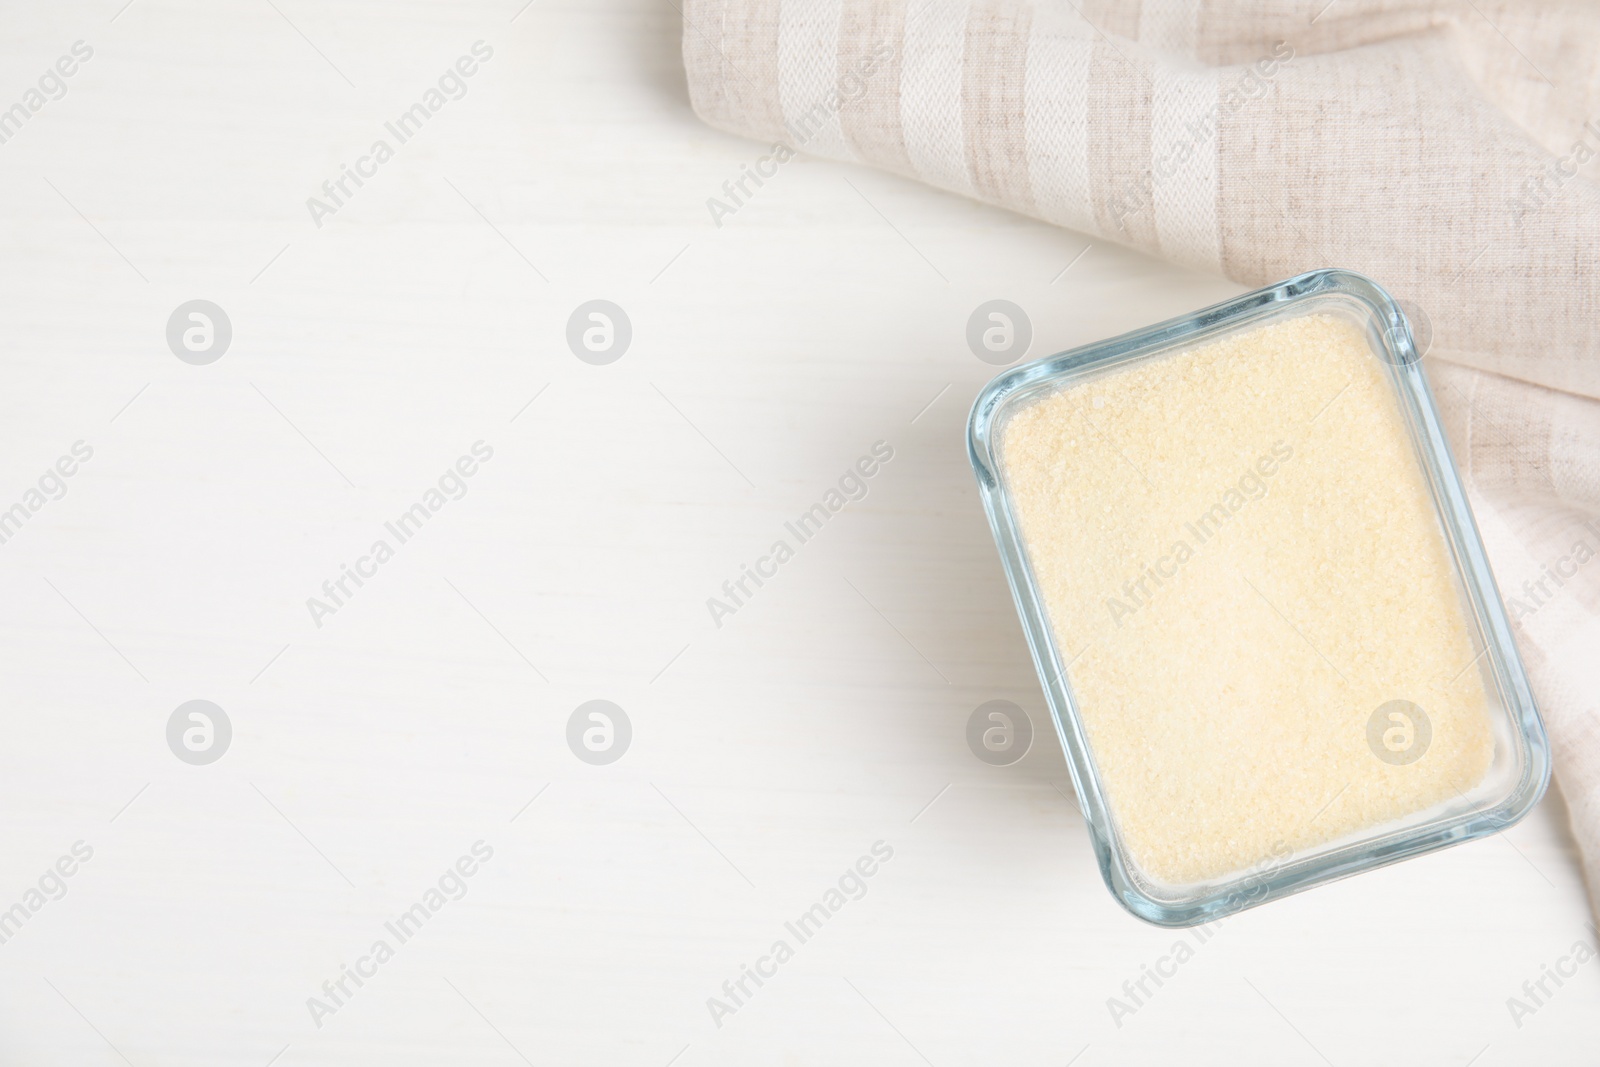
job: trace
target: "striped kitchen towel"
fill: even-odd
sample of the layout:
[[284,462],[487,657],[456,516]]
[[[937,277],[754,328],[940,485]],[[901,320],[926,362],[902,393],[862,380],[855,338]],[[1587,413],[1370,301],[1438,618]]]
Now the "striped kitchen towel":
[[1344,266],[1369,275],[1422,311],[1433,335],[1427,363],[1556,750],[1557,772],[1600,912],[1600,238],[1600,8],[1557,0],[683,0],[683,47],[692,105],[712,126],[824,158],[868,164],[1254,286],[1319,266]]

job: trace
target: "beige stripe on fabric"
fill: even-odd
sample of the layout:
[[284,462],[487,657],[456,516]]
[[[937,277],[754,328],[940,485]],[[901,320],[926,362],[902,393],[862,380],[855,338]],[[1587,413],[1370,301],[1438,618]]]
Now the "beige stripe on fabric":
[[1466,444],[1475,483],[1485,491],[1557,496],[1551,476],[1552,410],[1548,405],[1525,406],[1522,395],[1529,387],[1492,375],[1479,373],[1471,393],[1472,411],[1469,439]]
[[777,11],[773,6],[744,4],[735,0],[684,0],[684,52],[692,105],[703,118],[720,129],[774,141],[783,138],[783,122],[778,97]]
[[838,64],[842,0],[783,0],[780,8],[778,46],[779,97],[790,143],[810,154],[845,160],[856,158],[844,135],[839,114]]
[[[838,75],[847,97],[840,116],[843,133],[857,158],[905,174],[914,174],[907,151],[901,122],[901,74],[904,45],[905,10],[901,5],[873,0],[844,0],[841,24]],[[860,97],[850,100],[853,77],[864,83]]]
[[1137,40],[1139,31],[1140,13],[1138,5],[1127,0],[1067,0],[1070,4],[1098,33],[1122,39],[1117,42],[1120,48],[1125,41]]
[[1126,40],[1113,46],[1101,40],[1094,45],[1088,86],[1090,187],[1098,229],[1108,238],[1153,252],[1158,246],[1153,212],[1148,208],[1151,116],[1150,77],[1141,61],[1130,56]]
[[1221,232],[1218,211],[1219,181],[1217,150],[1219,74],[1214,70],[1163,65],[1154,72],[1151,117],[1151,201],[1161,254],[1173,261],[1192,268],[1215,273],[1222,272]]
[[[1419,291],[1415,265],[1378,261],[1377,256],[1398,246],[1393,236],[1416,225],[1403,219],[1412,209],[1396,200],[1427,167],[1418,157],[1423,148],[1416,138],[1364,122],[1362,116],[1400,100],[1416,108],[1414,94],[1408,98],[1403,69],[1378,55],[1372,65],[1356,69],[1316,56],[1297,54],[1289,65],[1273,69],[1271,95],[1257,100],[1229,94],[1221,114],[1218,153],[1224,267],[1230,276],[1259,283],[1316,268],[1335,266],[1363,271],[1399,293]],[[1365,170],[1353,211],[1336,218],[1324,208],[1330,197],[1342,195],[1349,179],[1325,161],[1332,142],[1340,142],[1347,167]],[[1400,251],[1414,260],[1440,251],[1437,244]],[[1283,182],[1285,173],[1319,176],[1316,181]],[[1238,75],[1230,75],[1225,93],[1236,88]],[[1385,181],[1369,182],[1372,173],[1384,173]],[[1434,271],[1449,270],[1448,264],[1434,263]]]
[[1600,402],[1494,374],[1429,358],[1428,363],[1436,400],[1456,449],[1457,460],[1481,490],[1513,498],[1549,497],[1600,518]]
[[1076,15],[1053,7],[1036,10],[1029,44],[1025,108],[1027,123],[1027,160],[1035,205],[1040,214],[1049,221],[1083,231],[1094,231],[1098,226],[1090,197],[1088,161],[1088,80],[1093,49],[1092,34]]
[[722,55],[721,24],[726,14],[727,0],[684,0],[682,39],[688,89],[692,105],[703,119],[725,129],[738,125],[742,128],[748,117],[743,109],[736,109],[729,101],[728,71]]
[[908,0],[901,87],[903,130],[908,157],[915,173],[927,182],[960,193],[971,193],[962,125],[962,72],[969,5],[965,0]]
[[975,194],[1032,215],[1035,211],[1027,160],[1027,126],[1024,111],[1028,46],[1031,28],[1031,8],[1011,3],[990,3],[974,8],[968,20],[964,68],[963,103],[966,150]]

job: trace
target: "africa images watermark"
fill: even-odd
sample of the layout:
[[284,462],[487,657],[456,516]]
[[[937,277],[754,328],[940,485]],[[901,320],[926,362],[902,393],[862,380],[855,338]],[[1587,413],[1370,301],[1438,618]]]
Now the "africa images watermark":
[[1587,928],[1595,940],[1587,941],[1581,939],[1575,942],[1567,953],[1557,958],[1554,964],[1542,964],[1539,977],[1523,982],[1521,989],[1522,997],[1514,995],[1507,998],[1506,1005],[1515,1027],[1521,1029],[1526,1018],[1535,1014],[1550,1002],[1567,980],[1576,976],[1579,968],[1597,956],[1596,941],[1600,941],[1600,932],[1592,924]]
[[1137,577],[1122,584],[1124,599],[1114,595],[1105,600],[1112,621],[1120,628],[1123,619],[1151,603],[1156,593],[1166,582],[1175,579],[1181,569],[1195,554],[1198,548],[1217,534],[1248,502],[1265,498],[1269,491],[1269,480],[1293,455],[1293,446],[1280,439],[1223,492],[1219,500],[1184,527],[1194,543],[1181,537],[1175,539],[1168,553],[1142,568]]
[[[1117,1029],[1122,1028],[1124,1019],[1135,1014],[1149,1003],[1166,982],[1176,977],[1180,967],[1196,956],[1198,948],[1208,943],[1231,915],[1226,915],[1189,930],[1175,941],[1168,952],[1156,958],[1154,963],[1141,964],[1139,976],[1123,981],[1120,997],[1113,995],[1107,999],[1107,1008]],[[1223,907],[1230,912],[1259,902],[1267,897],[1269,879],[1293,858],[1293,850],[1281,840],[1274,843],[1269,855],[1252,867],[1244,882],[1225,899]]]
[[373,542],[367,553],[357,558],[353,566],[341,563],[340,574],[322,584],[323,599],[316,596],[308,597],[305,604],[317,629],[322,628],[324,618],[337,613],[368,580],[376,576],[380,567],[394,557],[397,547],[410,541],[432,516],[442,510],[449,501],[462,499],[469,490],[468,482],[494,454],[493,447],[481,440],[471,446],[469,455],[461,455],[415,503],[393,520],[384,523],[384,528],[395,544],[381,537]]
[[87,462],[94,454],[93,448],[81,439],[71,445],[70,454],[59,457],[55,463],[41,474],[35,485],[24,492],[18,502],[0,512],[0,544],[8,543],[28,520],[48,503],[63,498],[68,492],[67,480],[76,474],[81,464]]
[[750,601],[755,591],[777,575],[780,566],[795,557],[797,547],[810,541],[832,517],[851,503],[864,499],[869,493],[869,482],[894,456],[894,448],[886,441],[880,440],[871,445],[870,455],[863,455],[839,477],[835,486],[828,489],[819,502],[815,503],[793,520],[784,522],[785,532],[795,540],[792,546],[787,537],[780,537],[769,548],[768,553],[757,558],[753,567],[742,563],[739,575],[723,583],[721,592],[726,599],[714,596],[707,598],[706,606],[716,628],[722,628],[724,618],[735,614]]
[[1518,223],[1529,214],[1546,206],[1558,195],[1565,186],[1579,176],[1580,169],[1600,155],[1600,120],[1590,119],[1580,129],[1580,135],[1565,154],[1546,164],[1539,172],[1525,180],[1518,192],[1518,197],[1510,207]]
[[370,980],[377,976],[380,967],[394,958],[397,948],[412,939],[430,919],[451,902],[461,900],[468,892],[470,879],[494,856],[494,849],[481,839],[471,845],[469,854],[462,855],[425,890],[420,899],[394,919],[384,923],[385,937],[376,938],[366,953],[356,958],[353,966],[341,964],[339,976],[322,983],[321,994],[307,997],[306,1005],[316,1028],[321,1029],[327,1017],[337,1013]]
[[1506,605],[1512,621],[1535,614],[1555,597],[1557,592],[1585,566],[1600,554],[1600,526],[1592,519],[1586,519],[1581,523],[1585,534],[1575,541],[1568,552],[1541,566],[1539,578],[1523,581],[1522,596],[1513,595],[1507,598]]
[[1295,59],[1295,49],[1286,41],[1278,41],[1267,55],[1242,68],[1235,84],[1219,90],[1217,103],[1198,119],[1192,120],[1185,125],[1184,134],[1152,159],[1151,165],[1134,178],[1123,181],[1110,206],[1119,228],[1125,228],[1125,219],[1150,206],[1156,187],[1171,179],[1201,146],[1217,138],[1221,118],[1236,114],[1250,102],[1267,96],[1274,87],[1273,79]]
[[93,47],[80,39],[71,45],[69,54],[63,55],[37,79],[36,86],[25,90],[19,101],[0,112],[0,144],[7,143],[18,134],[25,123],[44,108],[48,102],[61,99],[69,93],[67,80],[77,73],[81,64],[87,63],[94,55]]
[[0,913],[0,944],[7,943],[36,915],[49,903],[62,899],[68,892],[67,880],[79,871],[81,864],[87,863],[94,855],[93,847],[79,839],[70,848],[69,853],[61,856],[41,874],[36,883],[24,892],[19,901]]
[[886,62],[895,56],[895,48],[886,40],[879,40],[857,66],[839,77],[835,87],[797,119],[785,122],[785,128],[794,147],[780,142],[773,144],[771,152],[762,156],[752,164],[741,164],[741,175],[723,182],[721,191],[726,200],[713,197],[707,199],[706,206],[713,222],[719,228],[754,196],[754,192],[777,174],[780,166],[791,160],[846,103],[861,99],[865,94],[869,78]]
[[813,938],[827,922],[850,902],[863,898],[868,893],[868,883],[894,855],[894,848],[882,839],[873,843],[868,854],[863,855],[840,875],[835,886],[826,890],[820,899],[793,920],[784,923],[785,930],[794,940],[794,946],[785,938],[775,939],[766,954],[756,958],[754,967],[742,963],[738,977],[723,982],[722,997],[707,997],[706,1005],[715,1026],[720,1030],[726,1017],[737,1014],[764,985],[766,981],[777,976],[779,967],[795,956],[795,946],[803,945]]
[[437,78],[436,86],[428,88],[418,101],[384,126],[396,144],[380,137],[370,145],[368,152],[357,159],[353,167],[342,163],[339,175],[322,183],[323,199],[313,195],[306,203],[312,221],[320,230],[325,217],[336,215],[368,180],[377,176],[379,167],[394,158],[397,146],[406,144],[437,113],[449,102],[462,99],[468,92],[467,80],[479,72],[479,63],[486,63],[494,54],[493,48],[480,39],[472,44],[469,55],[462,55]]

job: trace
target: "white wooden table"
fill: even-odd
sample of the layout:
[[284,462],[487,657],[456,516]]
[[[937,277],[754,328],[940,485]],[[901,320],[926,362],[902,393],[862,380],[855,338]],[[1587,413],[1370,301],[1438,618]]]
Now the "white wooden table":
[[[1229,919],[1134,1014],[1115,1020],[1107,1004],[1186,936],[1137,923],[1102,888],[979,505],[961,437],[969,401],[995,370],[968,351],[965,322],[979,302],[1004,297],[1027,309],[1038,356],[1209,303],[1233,288],[1066,233],[868,171],[796,159],[718,228],[704,203],[766,150],[702,126],[688,108],[669,0],[491,2],[6,0],[0,108],[19,102],[78,40],[93,51],[0,147],[0,509],[24,506],[0,552],[0,682],[6,738],[0,784],[0,910],[19,905],[0,951],[0,1064],[175,1065],[530,1063],[683,1064],[1556,1064],[1594,1061],[1600,968],[1588,964],[1518,1028],[1505,1002],[1584,936],[1589,918],[1558,795],[1515,831]],[[706,606],[880,440],[894,450],[866,488],[715,624]],[[992,698],[1018,702],[1040,732],[1020,763],[986,766],[966,746],[968,715]],[[633,736],[622,759],[591,766],[567,746],[568,717],[595,698],[624,708]],[[633,336],[621,359],[595,366],[568,350],[568,317],[596,298],[624,308]],[[232,726],[224,757],[193,766],[168,747],[168,719],[188,700],[214,701]],[[221,358],[196,366],[168,348],[167,318],[197,298],[222,307],[233,334]],[[493,52],[473,73],[403,144],[387,130],[480,40]],[[874,875],[803,943],[787,929],[865,856]],[[306,200],[358,165],[370,175],[316,222]],[[427,505],[429,492],[478,441],[493,454]],[[68,478],[45,477],[79,440],[93,452]],[[333,602],[323,590],[347,565],[368,574]],[[404,543],[385,527],[421,502]],[[402,941],[387,925],[420,903]]]

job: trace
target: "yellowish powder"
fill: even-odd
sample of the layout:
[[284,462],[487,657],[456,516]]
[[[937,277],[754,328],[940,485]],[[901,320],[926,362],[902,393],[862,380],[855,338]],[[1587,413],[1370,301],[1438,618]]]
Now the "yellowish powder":
[[[1003,427],[999,450],[1026,548],[1115,821],[1132,862],[1156,883],[1183,884],[1220,878],[1290,849],[1297,853],[1456,798],[1484,779],[1493,755],[1487,696],[1441,534],[1391,386],[1359,327],[1339,315],[1314,314],[1279,321],[1191,351],[1118,371],[1057,391],[1019,410]],[[1428,718],[1433,733],[1421,757],[1408,764],[1386,763],[1369,744],[1369,718],[1392,699],[1414,702]]]

